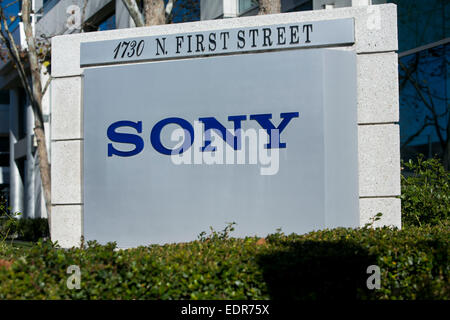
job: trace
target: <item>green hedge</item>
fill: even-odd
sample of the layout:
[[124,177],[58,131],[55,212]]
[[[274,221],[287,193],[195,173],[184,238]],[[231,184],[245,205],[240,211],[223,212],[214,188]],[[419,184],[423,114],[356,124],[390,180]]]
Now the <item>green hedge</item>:
[[49,229],[48,220],[45,218],[22,218],[20,213],[13,213],[7,205],[6,198],[0,195],[0,241],[3,241],[7,239],[14,239],[35,242],[41,239],[49,238]]
[[402,183],[401,197],[402,201],[402,222],[404,226],[413,225],[419,226],[425,224],[439,224],[443,221],[450,219],[450,172],[445,170],[439,159],[431,159],[425,160],[422,154],[414,161],[402,162],[403,172],[401,179]]
[[[411,227],[403,230],[381,229],[337,229],[310,233],[302,236],[277,233],[269,236],[264,241],[256,238],[229,239],[227,234],[202,235],[200,240],[188,243],[143,247],[126,250],[116,250],[114,243],[103,246],[93,243],[83,249],[55,249],[51,243],[40,242],[29,249],[12,251],[4,246],[0,256],[13,262],[11,267],[0,267],[0,299],[324,299],[450,299],[449,277],[449,249],[450,227],[448,223],[437,226]],[[378,265],[381,270],[381,289],[369,291],[366,286],[368,276],[366,272],[368,265]],[[70,265],[78,265],[81,270],[81,289],[68,290],[66,283],[68,278],[67,269]]]
[[50,238],[48,220],[45,218],[21,218],[23,219],[18,219],[16,223],[11,225],[11,231],[19,240],[35,242],[43,238]]
[[36,242],[41,239],[49,238],[49,231],[48,220],[44,218],[22,218],[20,219],[0,220],[0,236],[6,237],[6,239],[13,239],[25,241]]

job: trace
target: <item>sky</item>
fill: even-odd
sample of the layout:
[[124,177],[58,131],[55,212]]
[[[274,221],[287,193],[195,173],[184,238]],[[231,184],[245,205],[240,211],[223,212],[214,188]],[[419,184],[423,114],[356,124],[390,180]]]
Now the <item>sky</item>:
[[[3,0],[2,3],[2,7],[5,8],[5,14],[8,16],[17,16],[17,15],[19,11],[19,1],[15,0]],[[17,26],[18,20],[17,20],[10,24],[9,26],[10,30],[12,30]],[[8,7],[5,7],[10,4],[12,4]]]

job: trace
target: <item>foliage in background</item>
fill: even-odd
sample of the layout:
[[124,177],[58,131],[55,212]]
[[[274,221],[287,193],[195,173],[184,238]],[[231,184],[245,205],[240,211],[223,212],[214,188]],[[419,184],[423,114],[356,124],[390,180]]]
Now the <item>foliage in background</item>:
[[2,196],[0,196],[0,245],[3,245],[8,238],[8,237],[12,235],[16,229],[18,222],[17,217],[21,214],[11,212],[7,205],[6,199]]
[[[400,230],[385,228],[338,229],[313,232],[306,235],[285,235],[279,232],[264,239],[253,238],[237,239],[227,237],[230,228],[218,233],[207,236],[203,234],[201,240],[188,243],[150,246],[118,251],[113,243],[103,246],[91,241],[84,249],[73,248],[68,250],[57,249],[49,242],[41,242],[21,252],[21,256],[15,258],[9,268],[0,268],[0,299],[290,299],[450,299],[449,276],[449,245],[450,230],[448,222],[442,225],[417,227],[413,226]],[[378,265],[381,270],[381,289],[368,291],[366,284],[368,276],[367,269],[371,265]],[[68,279],[67,268],[72,265],[80,266],[81,273],[81,288],[70,290],[66,284]]]
[[36,242],[40,239],[49,238],[49,233],[48,220],[44,218],[24,218],[18,219],[21,214],[11,212],[7,205],[6,199],[0,197],[0,242],[4,242],[7,240],[19,240]]
[[450,186],[449,184],[450,172],[445,170],[439,159],[432,159],[424,160],[423,156],[419,156],[416,162],[410,161],[401,163],[404,168],[404,172],[401,178],[402,182],[401,198],[402,200],[402,222],[405,226],[414,225],[419,226],[425,224],[440,224],[449,219],[450,207]]
[[231,223],[227,223],[226,227],[221,231],[215,231],[213,227],[210,227],[210,232],[209,236],[205,231],[201,232],[198,236],[198,240],[203,242],[206,241],[210,241],[225,240],[229,238],[231,233],[235,230],[235,228],[236,222],[229,222]]
[[40,239],[45,239],[50,237],[49,231],[48,220],[45,218],[22,218],[12,225],[11,232],[15,236],[17,240],[36,242]]

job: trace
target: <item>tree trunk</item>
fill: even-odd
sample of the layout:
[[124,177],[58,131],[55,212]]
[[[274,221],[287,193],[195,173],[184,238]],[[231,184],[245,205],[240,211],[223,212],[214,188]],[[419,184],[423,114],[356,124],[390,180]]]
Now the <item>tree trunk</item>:
[[281,11],[281,0],[259,0],[259,10],[258,15],[273,14],[280,13]]
[[35,117],[35,127],[34,129],[37,142],[37,149],[39,157],[39,166],[48,218],[49,224],[50,226],[51,214],[51,190],[50,167],[48,159],[47,149],[44,128],[42,109],[42,86],[41,81],[40,66],[36,49],[35,41],[31,24],[31,0],[24,0],[22,6],[23,23],[28,49],[28,55],[32,79],[32,90],[33,95],[30,99],[32,104]]
[[157,25],[161,25],[166,23],[165,11],[165,7],[164,0],[144,0],[144,8],[143,6],[145,24],[146,26]]

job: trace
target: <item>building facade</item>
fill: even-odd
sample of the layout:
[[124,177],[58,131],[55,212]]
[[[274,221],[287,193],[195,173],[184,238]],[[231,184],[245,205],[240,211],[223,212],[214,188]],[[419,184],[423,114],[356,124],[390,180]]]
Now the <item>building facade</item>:
[[[7,199],[12,211],[22,213],[22,217],[34,218],[47,216],[41,186],[38,158],[36,150],[37,145],[34,136],[34,117],[30,103],[23,88],[18,75],[11,61],[0,62],[0,194]],[[106,0],[87,1],[81,0],[34,0],[33,5],[33,12],[32,19],[35,35],[43,42],[49,43],[52,36],[80,32],[82,28],[86,31],[93,31],[133,27],[134,25],[122,1]],[[50,84],[43,98],[44,123],[48,147],[51,140],[51,121],[59,121],[51,117],[51,104],[50,97],[52,88]],[[10,26],[15,41],[21,49],[26,49],[26,44],[22,22],[18,20]],[[21,11],[21,2],[10,1],[14,4],[8,8],[8,14],[15,15]],[[51,73],[51,66],[46,64],[43,69],[43,81],[47,80]],[[52,151],[48,148],[49,156]]]

